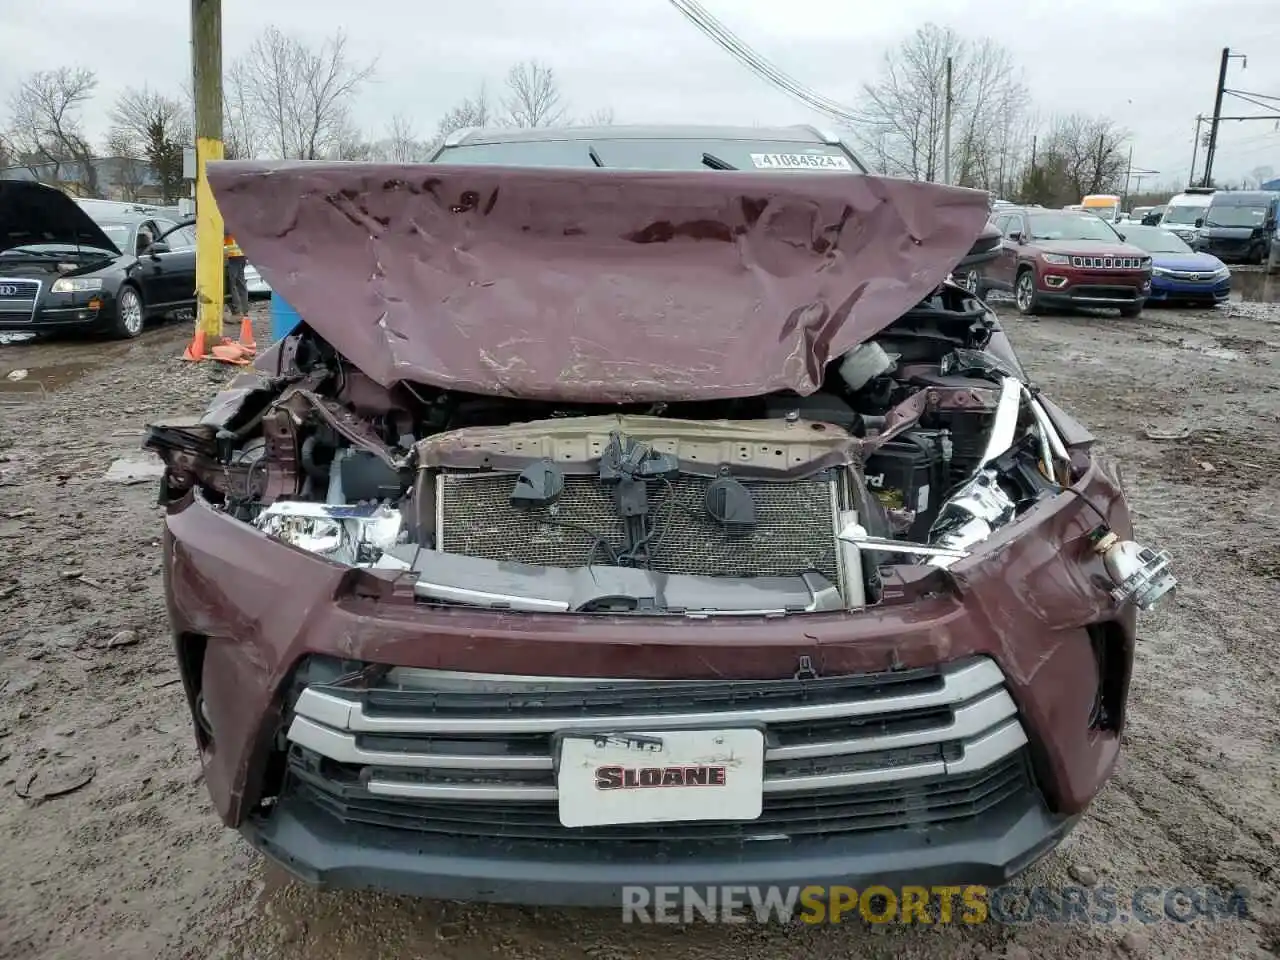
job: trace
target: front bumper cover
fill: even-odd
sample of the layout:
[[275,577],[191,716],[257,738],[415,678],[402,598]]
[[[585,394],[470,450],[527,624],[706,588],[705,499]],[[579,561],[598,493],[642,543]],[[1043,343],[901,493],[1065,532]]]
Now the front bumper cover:
[[578,846],[570,853],[552,844],[527,845],[435,838],[427,842],[401,831],[340,823],[304,801],[282,801],[268,817],[251,817],[240,829],[252,845],[298,878],[321,888],[368,889],[432,898],[563,906],[620,906],[625,886],[809,886],[885,884],[950,885],[1004,883],[1053,850],[1075,825],[1079,817],[1052,815],[1036,797],[1027,794],[1021,803],[981,817],[962,827],[951,826],[935,831],[898,831],[793,843],[745,845],[736,855],[691,855],[687,848],[649,852],[641,859],[621,859],[604,846],[589,856]]

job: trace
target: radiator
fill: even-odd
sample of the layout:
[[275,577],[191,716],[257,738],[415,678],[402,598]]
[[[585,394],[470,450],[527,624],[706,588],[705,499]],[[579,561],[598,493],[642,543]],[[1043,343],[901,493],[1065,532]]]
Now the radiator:
[[[757,526],[750,535],[729,535],[705,516],[703,504],[709,478],[683,476],[670,483],[649,481],[649,517],[658,530],[650,545],[650,569],[663,573],[742,577],[792,575],[812,570],[823,574],[834,584],[840,584],[836,534],[837,480],[830,474],[811,479],[783,482],[744,480],[757,506]],[[593,476],[568,476],[563,495],[552,508],[528,512],[511,507],[509,500],[516,474],[445,472],[436,477],[438,550],[497,560],[573,568],[591,562],[609,563],[609,551],[597,548],[600,540],[619,551],[627,547],[623,523],[616,517],[610,489]]]

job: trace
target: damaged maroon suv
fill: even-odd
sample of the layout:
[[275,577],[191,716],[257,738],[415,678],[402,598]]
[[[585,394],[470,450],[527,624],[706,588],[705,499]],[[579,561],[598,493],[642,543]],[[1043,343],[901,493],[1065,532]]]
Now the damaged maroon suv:
[[1028,382],[993,312],[947,277],[992,254],[983,193],[867,175],[847,148],[810,130],[628,129],[462,133],[429,165],[214,163],[209,176],[228,229],[305,322],[216,398],[198,425],[152,426],[147,444],[164,457],[165,579],[176,648],[208,786],[220,816],[270,858],[311,884],[376,888],[436,897],[557,904],[617,904],[624,884],[998,883],[1055,848],[1113,770],[1124,722],[1138,612],[1175,586],[1166,555],[1134,544],[1123,490],[1085,429]]

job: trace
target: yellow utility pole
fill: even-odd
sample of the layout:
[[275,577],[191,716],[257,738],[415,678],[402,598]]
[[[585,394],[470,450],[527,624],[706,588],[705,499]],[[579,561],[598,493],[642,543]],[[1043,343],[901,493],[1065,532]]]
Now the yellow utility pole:
[[221,30],[221,0],[191,0],[191,33],[195,111],[197,258],[196,270],[197,304],[196,328],[207,349],[219,343],[223,332],[224,286],[223,221],[207,181],[207,162],[223,158],[222,122],[223,118]]

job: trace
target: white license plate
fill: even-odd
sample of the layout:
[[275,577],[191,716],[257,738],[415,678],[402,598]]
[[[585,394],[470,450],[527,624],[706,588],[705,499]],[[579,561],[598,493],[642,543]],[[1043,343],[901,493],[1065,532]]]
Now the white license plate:
[[565,735],[561,741],[557,782],[560,821],[566,827],[709,820],[751,820],[759,817],[762,807],[764,752],[764,735],[759,729],[695,730]]

